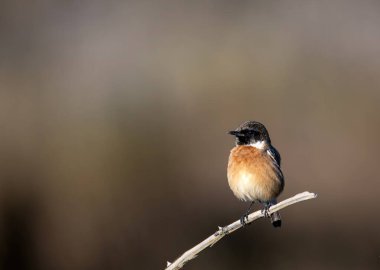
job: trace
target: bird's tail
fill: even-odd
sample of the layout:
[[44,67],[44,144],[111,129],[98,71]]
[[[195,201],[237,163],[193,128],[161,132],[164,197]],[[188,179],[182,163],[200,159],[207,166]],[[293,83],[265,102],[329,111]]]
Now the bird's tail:
[[[280,213],[278,211],[273,213],[270,216],[270,218],[271,222],[274,227],[281,227],[282,222],[281,219]],[[269,202],[269,206],[271,206],[277,204],[277,200],[275,199],[273,199],[273,200]]]
[[275,212],[271,214],[270,217],[271,222],[274,227],[281,227],[282,221],[281,222],[281,217],[279,212]]

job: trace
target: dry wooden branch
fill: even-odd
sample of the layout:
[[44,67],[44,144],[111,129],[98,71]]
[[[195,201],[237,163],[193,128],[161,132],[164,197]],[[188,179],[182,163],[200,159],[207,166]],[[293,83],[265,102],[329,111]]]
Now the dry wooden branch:
[[[173,263],[167,262],[167,268],[164,270],[174,270],[182,268],[184,264],[190,260],[195,258],[199,253],[208,247],[212,246],[226,235],[227,235],[242,227],[240,220],[238,220],[224,227],[218,227],[218,231],[192,248],[187,251],[175,260]],[[296,203],[307,200],[312,199],[317,197],[317,194],[308,192],[304,192],[298,194],[279,203],[270,207],[268,213],[270,214],[284,208]],[[248,217],[247,224],[252,222],[260,218],[264,217],[264,213],[260,210],[250,214]]]

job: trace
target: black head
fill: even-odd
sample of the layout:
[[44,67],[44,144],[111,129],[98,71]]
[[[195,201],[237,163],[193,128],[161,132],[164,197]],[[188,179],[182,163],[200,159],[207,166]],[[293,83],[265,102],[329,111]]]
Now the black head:
[[236,143],[239,145],[256,145],[262,143],[268,145],[271,143],[268,131],[267,130],[264,125],[258,122],[254,121],[247,121],[239,126],[237,129],[229,132],[228,133],[235,136],[236,138]]

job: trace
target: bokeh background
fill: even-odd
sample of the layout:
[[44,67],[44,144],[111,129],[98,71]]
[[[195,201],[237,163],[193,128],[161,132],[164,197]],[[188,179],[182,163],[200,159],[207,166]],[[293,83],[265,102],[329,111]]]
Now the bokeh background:
[[88,1],[2,1],[0,8],[0,269],[92,269],[162,269],[171,261],[223,225],[239,218],[248,205],[234,198],[227,184],[226,163],[234,139],[225,133],[246,120],[262,121],[269,130],[274,144],[282,154],[286,186],[280,200],[306,190],[319,193],[318,199],[293,206],[282,211],[284,223],[280,230],[272,228],[268,220],[261,220],[227,237],[186,265],[184,269],[380,269],[379,145],[380,127],[379,107],[380,97],[380,2],[367,0],[359,1]]

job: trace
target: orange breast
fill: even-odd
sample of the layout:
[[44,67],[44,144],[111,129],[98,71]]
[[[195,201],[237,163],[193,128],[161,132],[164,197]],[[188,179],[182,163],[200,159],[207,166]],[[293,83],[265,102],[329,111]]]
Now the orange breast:
[[254,200],[269,201],[277,197],[281,192],[283,188],[283,177],[280,169],[273,160],[266,152],[266,150],[261,150],[251,146],[237,146],[232,149],[230,154],[227,173],[229,186],[237,198],[243,200],[256,201]]

